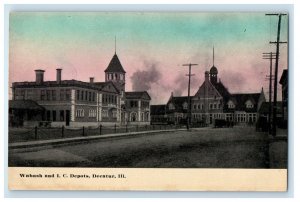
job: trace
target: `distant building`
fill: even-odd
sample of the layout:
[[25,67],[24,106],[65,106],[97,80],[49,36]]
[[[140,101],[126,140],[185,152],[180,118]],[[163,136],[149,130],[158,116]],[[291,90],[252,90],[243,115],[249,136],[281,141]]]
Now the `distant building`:
[[10,100],[9,103],[9,126],[12,127],[21,127],[31,125],[31,123],[36,122],[36,123],[41,120],[42,120],[45,110],[45,108],[37,104],[35,101],[31,100]]
[[168,117],[166,113],[166,105],[151,105],[150,108],[151,120],[151,124],[162,124],[167,123],[167,119]]
[[168,118],[168,122],[171,123],[184,123],[187,117],[188,107],[188,97],[186,96],[173,96],[173,93],[171,93],[171,95],[167,103],[166,108],[166,113]]
[[141,92],[125,92],[125,106],[123,109],[126,115],[125,116],[125,120],[127,123],[134,124],[139,123],[141,126],[141,124],[145,124],[149,125],[150,123],[150,102],[151,98],[149,94],[145,91]]
[[284,69],[279,82],[282,86],[282,109],[283,121],[286,122],[285,124],[287,128],[288,112],[288,70],[286,69]]

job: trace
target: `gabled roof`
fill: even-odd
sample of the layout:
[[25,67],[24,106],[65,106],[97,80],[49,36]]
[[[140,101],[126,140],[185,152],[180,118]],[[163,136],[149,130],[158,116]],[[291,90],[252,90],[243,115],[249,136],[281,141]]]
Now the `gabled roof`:
[[150,111],[151,115],[164,115],[166,112],[166,105],[151,105],[150,107]]
[[[257,111],[257,107],[261,93],[242,93],[238,94],[231,94],[231,95],[226,101],[224,109],[238,111],[240,111],[238,110],[250,112],[251,111]],[[226,104],[229,100],[231,100],[234,102],[235,106],[235,108],[233,109],[228,109]],[[254,107],[252,108],[246,108],[246,107],[245,103],[249,100],[252,102],[254,102]]]
[[117,72],[126,73],[122,66],[120,61],[117,55],[115,54],[111,60],[108,66],[104,72]]
[[120,92],[116,85],[111,81],[106,81],[108,82],[94,82],[93,84],[100,87],[103,91],[105,91],[105,87],[109,85],[110,83],[119,94]]
[[35,101],[31,100],[9,100],[9,108],[13,109],[26,110],[36,110],[43,111],[45,108],[36,103]]
[[288,74],[288,70],[286,69],[284,69],[279,82],[280,84],[284,84],[287,80]]
[[218,83],[215,83],[213,84],[214,86],[220,94],[222,97],[226,99],[226,98],[230,97],[230,94],[227,89],[220,80]]
[[187,112],[187,110],[185,109],[183,109],[183,105],[185,102],[188,103],[188,96],[184,96],[176,97],[171,96],[167,104],[168,105],[171,103],[174,105],[175,109],[176,110],[170,110],[169,107],[170,106],[167,106],[168,110],[169,111],[183,112]]
[[143,99],[151,100],[151,98],[147,91],[135,91],[131,92],[125,92],[125,98],[128,99],[140,99],[145,98]]

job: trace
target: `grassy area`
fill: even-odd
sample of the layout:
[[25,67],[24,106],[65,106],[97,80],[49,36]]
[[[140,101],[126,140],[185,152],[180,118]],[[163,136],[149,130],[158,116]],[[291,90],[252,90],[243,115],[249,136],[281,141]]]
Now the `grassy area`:
[[113,126],[107,127],[109,126],[93,127],[70,128],[72,127],[57,128],[59,127],[53,128],[40,127],[36,128],[9,128],[9,143],[19,142],[23,142],[39,140],[46,140],[53,139],[68,138],[84,136],[89,136],[120,133],[131,132],[144,131],[157,130],[161,130],[175,128],[180,128],[185,126],[163,125],[165,126],[159,125],[145,125],[143,126],[116,126],[116,128]]

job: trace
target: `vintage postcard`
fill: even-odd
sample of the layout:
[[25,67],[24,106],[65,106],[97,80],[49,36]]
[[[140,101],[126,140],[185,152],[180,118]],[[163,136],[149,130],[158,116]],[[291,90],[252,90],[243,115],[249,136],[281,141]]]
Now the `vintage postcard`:
[[194,12],[11,12],[9,22],[9,109],[8,178],[10,190],[134,190],[187,191],[287,191],[288,88],[288,13],[254,12],[250,13]]

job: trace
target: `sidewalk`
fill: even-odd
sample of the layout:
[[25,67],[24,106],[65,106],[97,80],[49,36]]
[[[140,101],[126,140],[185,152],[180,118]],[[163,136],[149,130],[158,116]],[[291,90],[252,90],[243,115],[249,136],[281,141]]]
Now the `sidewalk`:
[[269,152],[270,168],[287,168],[288,158],[288,133],[286,129],[277,129],[277,133],[275,137],[274,137],[271,135],[269,135]]
[[170,129],[168,130],[158,130],[148,131],[134,132],[122,133],[108,134],[102,135],[86,136],[82,137],[66,138],[47,140],[42,140],[23,142],[9,143],[9,149],[16,149],[27,148],[44,146],[55,145],[70,143],[73,143],[87,141],[102,139],[104,139],[116,137],[122,137],[138,135],[152,134],[168,132],[183,131],[187,129]]

